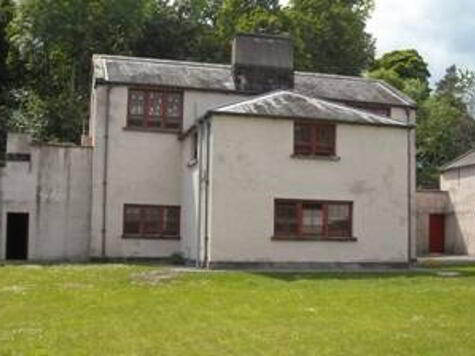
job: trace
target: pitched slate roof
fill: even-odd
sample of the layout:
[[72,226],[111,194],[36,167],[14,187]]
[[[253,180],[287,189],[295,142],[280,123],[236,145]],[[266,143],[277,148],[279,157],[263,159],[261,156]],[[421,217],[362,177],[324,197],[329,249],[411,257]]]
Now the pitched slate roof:
[[448,163],[440,168],[441,171],[446,171],[454,169],[461,168],[469,166],[474,166],[475,164],[475,149],[473,149],[460,156],[454,160]]
[[[231,65],[216,64],[130,57],[103,55],[93,55],[94,77],[96,81],[130,85],[154,85],[169,86],[203,90],[230,91],[236,91],[232,76],[232,69]],[[343,76],[295,71],[295,91],[311,97],[340,101],[348,101],[366,103],[376,103],[399,106],[415,107],[415,102],[397,90],[381,81],[366,78]]]
[[347,123],[375,125],[399,127],[403,128],[408,126],[407,124],[387,117],[378,115],[320,99],[312,98],[290,91],[281,90],[270,93],[229,105],[223,106],[209,111],[207,115],[214,114],[223,114],[245,116],[272,117],[272,118],[313,119],[324,120]]

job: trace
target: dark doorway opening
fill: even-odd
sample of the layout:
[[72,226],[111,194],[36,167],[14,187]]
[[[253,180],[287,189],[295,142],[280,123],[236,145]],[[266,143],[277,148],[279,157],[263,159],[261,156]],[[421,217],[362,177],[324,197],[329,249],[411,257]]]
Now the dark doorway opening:
[[6,260],[26,260],[28,257],[28,245],[29,215],[26,213],[7,213],[7,227],[6,250]]
[[437,253],[441,254],[444,253],[445,237],[444,239],[445,231],[445,216],[440,214],[430,214],[429,219],[429,253]]

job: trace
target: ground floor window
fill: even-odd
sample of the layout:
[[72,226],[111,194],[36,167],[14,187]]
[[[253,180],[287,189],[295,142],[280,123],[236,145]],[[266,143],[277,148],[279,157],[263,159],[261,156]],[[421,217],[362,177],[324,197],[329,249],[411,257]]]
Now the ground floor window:
[[124,237],[135,238],[174,238],[178,239],[180,235],[180,206],[174,206],[150,205],[124,204],[123,233]]
[[352,238],[352,202],[328,201],[300,200],[276,199],[274,205],[274,236],[277,240],[278,238],[302,240],[303,239],[333,239]]

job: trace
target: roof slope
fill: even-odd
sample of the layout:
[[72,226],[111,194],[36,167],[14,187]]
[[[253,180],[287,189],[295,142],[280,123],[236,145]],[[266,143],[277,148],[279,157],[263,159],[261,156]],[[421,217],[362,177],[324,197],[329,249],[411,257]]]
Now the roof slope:
[[281,118],[325,120],[358,124],[379,125],[399,127],[408,127],[408,124],[382,116],[319,99],[308,97],[294,92],[281,90],[229,105],[224,106],[209,111],[210,114],[222,114],[265,117]]
[[460,156],[454,160],[441,167],[440,171],[447,171],[453,169],[461,168],[469,166],[474,166],[475,164],[475,149],[473,149],[469,151]]
[[[94,77],[99,81],[132,85],[157,85],[199,89],[203,90],[236,91],[232,76],[231,65],[214,64],[130,57],[103,55],[93,55]],[[391,105],[415,107],[415,102],[392,87],[381,81],[366,78],[332,75],[296,71],[295,76],[295,91],[308,96],[340,101],[350,101],[387,104]]]

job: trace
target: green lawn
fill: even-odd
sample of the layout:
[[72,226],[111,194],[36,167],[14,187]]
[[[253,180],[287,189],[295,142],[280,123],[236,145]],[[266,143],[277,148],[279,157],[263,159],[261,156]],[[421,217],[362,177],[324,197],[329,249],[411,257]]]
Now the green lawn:
[[455,277],[441,277],[432,272],[428,274],[283,274],[266,274],[238,272],[184,273],[162,279],[161,274],[166,272],[163,266],[115,265],[13,266],[0,267],[0,355],[300,355],[475,355],[475,266],[450,269],[461,273]]

